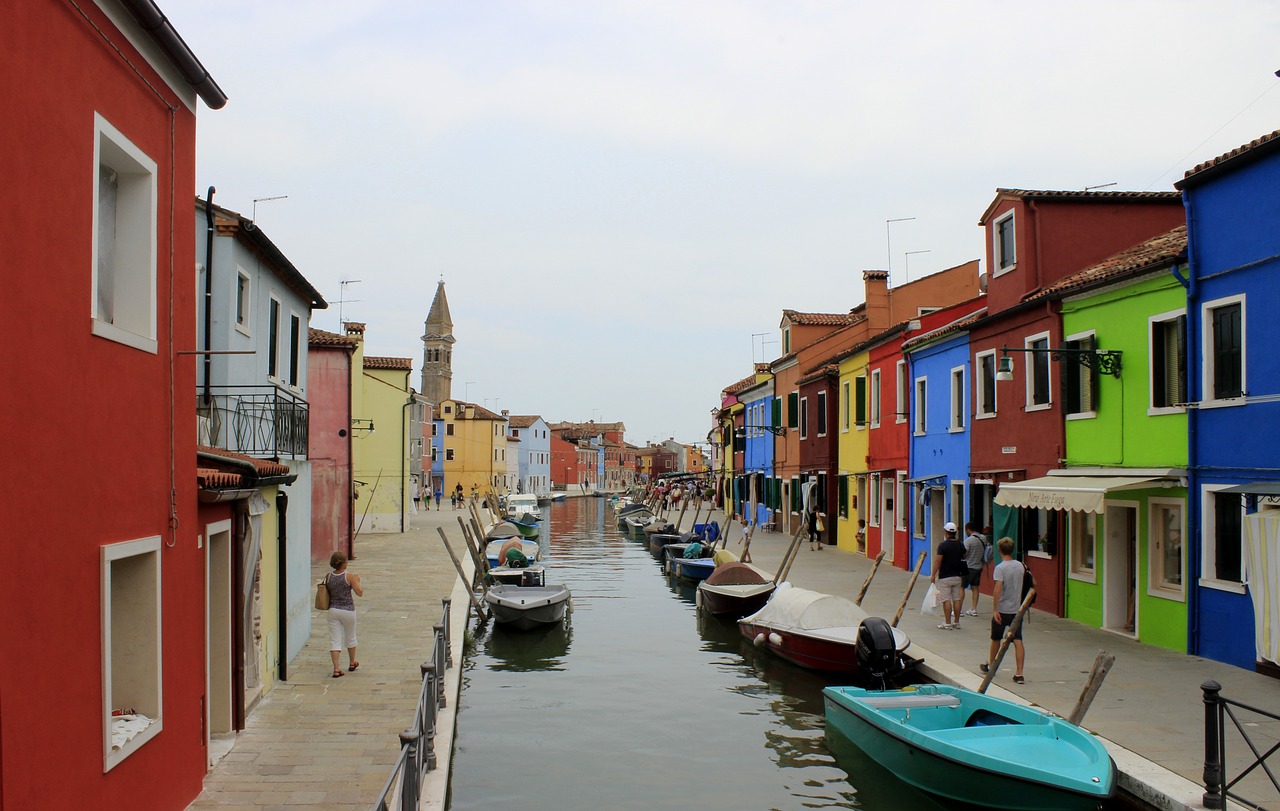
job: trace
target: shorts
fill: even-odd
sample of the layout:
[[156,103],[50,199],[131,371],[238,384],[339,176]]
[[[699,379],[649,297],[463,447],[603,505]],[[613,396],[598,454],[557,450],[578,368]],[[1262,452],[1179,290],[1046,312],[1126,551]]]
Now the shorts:
[[354,610],[335,608],[331,608],[327,611],[330,636],[330,651],[339,651],[345,648],[353,648],[357,646],[356,625],[356,614]]
[[939,602],[961,602],[963,598],[963,592],[962,579],[959,575],[950,577],[941,578],[936,581]]
[[976,568],[970,567],[967,574],[963,579],[963,584],[965,588],[978,589],[981,583],[983,567]]
[[[991,637],[992,641],[1001,641],[1004,637],[1005,631],[1012,623],[1016,617],[1016,613],[999,613],[1000,620],[998,621],[993,617],[991,625]],[[1016,632],[1013,636],[1014,640],[1022,640],[1022,625],[1020,624]]]

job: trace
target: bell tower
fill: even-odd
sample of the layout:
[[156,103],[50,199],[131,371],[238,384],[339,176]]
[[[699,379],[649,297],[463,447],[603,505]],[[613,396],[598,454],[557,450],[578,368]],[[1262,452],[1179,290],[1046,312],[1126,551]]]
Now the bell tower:
[[452,332],[453,326],[445,292],[445,282],[440,279],[426,322],[422,340],[424,344],[424,361],[422,369],[421,392],[431,403],[436,404],[451,398],[452,360],[452,345],[456,342]]

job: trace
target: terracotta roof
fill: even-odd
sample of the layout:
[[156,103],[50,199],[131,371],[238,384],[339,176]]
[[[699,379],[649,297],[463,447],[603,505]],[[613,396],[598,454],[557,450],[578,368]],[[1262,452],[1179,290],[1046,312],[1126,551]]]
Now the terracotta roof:
[[412,370],[412,359],[407,358],[368,356],[364,356],[364,369]]
[[983,213],[978,224],[984,225],[999,203],[1009,199],[1032,200],[1059,200],[1081,202],[1109,202],[1142,200],[1156,202],[1181,202],[1181,194],[1175,191],[1086,191],[1064,190],[1038,190],[997,188],[995,198]]
[[536,415],[517,415],[508,417],[509,424],[513,428],[527,428],[532,426],[540,417]]
[[1139,243],[1081,271],[1063,278],[1046,288],[1026,297],[1027,300],[1061,297],[1074,291],[1099,285],[1166,266],[1185,258],[1187,246],[1187,230],[1184,224],[1169,231]]
[[756,374],[754,373],[726,387],[722,390],[722,394],[737,394],[756,384]]
[[351,346],[356,343],[355,339],[348,336],[330,332],[312,327],[308,327],[308,341],[310,345],[323,346]]
[[1181,188],[1194,176],[1229,163],[1238,165],[1270,153],[1280,142],[1280,129],[1260,137],[1213,159],[1199,164],[1186,172],[1182,181],[1174,184],[1176,188]]
[[903,342],[903,349],[906,350],[951,334],[961,332],[969,328],[986,315],[987,309],[983,307],[955,321]]
[[343,326],[346,331],[354,333],[363,334],[366,329],[366,324],[359,322],[343,322]]
[[196,472],[198,487],[203,489],[216,488],[239,488],[242,483],[242,476],[239,474],[221,471],[211,468],[198,467]]
[[811,369],[803,376],[797,380],[797,385],[807,383],[829,375],[839,375],[839,368],[838,364],[827,362]]
[[459,417],[463,418],[488,420],[495,421],[502,421],[506,419],[498,414],[476,404],[458,400],[452,401],[460,407],[464,407],[467,411],[465,416],[460,413]]
[[251,463],[255,469],[259,477],[290,475],[291,471],[287,466],[267,459],[258,458],[216,447],[197,445],[197,453],[220,457],[224,459]]
[[850,324],[853,318],[852,313],[806,313],[784,308],[783,313],[783,320],[789,320],[792,324],[801,325],[826,326],[844,326]]

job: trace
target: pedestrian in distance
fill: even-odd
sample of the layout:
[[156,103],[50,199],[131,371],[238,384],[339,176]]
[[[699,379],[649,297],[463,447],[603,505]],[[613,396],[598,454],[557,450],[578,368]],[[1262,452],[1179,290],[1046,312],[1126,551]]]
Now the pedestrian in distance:
[[857,551],[864,554],[866,550],[866,523],[865,519],[859,519],[856,535],[856,539]]
[[332,677],[339,678],[345,675],[339,664],[341,649],[346,647],[349,663],[348,672],[354,672],[361,666],[356,657],[357,646],[356,615],[353,595],[364,596],[359,575],[347,571],[348,559],[343,551],[335,551],[331,556],[330,565],[333,570],[326,578],[326,584],[330,597],[330,606],[328,610],[328,620],[330,635],[330,650],[333,668]]
[[938,588],[938,598],[943,608],[943,623],[937,626],[939,629],[950,630],[959,628],[964,594],[963,582],[967,573],[967,569],[964,560],[964,546],[956,539],[957,527],[953,522],[948,522],[943,526],[945,537],[938,545],[934,559],[933,573],[930,581]]
[[439,512],[441,508],[442,492],[441,487],[437,487],[434,495],[437,509]]
[[[980,665],[982,673],[988,673],[1007,629],[1013,622],[1021,605],[1025,567],[1023,563],[1013,559],[1014,542],[1010,537],[1000,538],[996,546],[1002,561],[993,569],[993,609],[991,627],[991,640],[988,661]],[[1014,648],[1016,669],[1013,681],[1018,684],[1024,684],[1025,653],[1020,624],[1012,640]]]
[[456,491],[451,491],[451,509],[456,511],[457,507],[457,496]]
[[965,562],[968,570],[965,578],[964,585],[971,595],[971,608],[962,612],[966,615],[977,617],[981,583],[987,559],[987,553],[988,543],[973,522],[967,522],[964,527],[966,534],[963,544],[965,552]]

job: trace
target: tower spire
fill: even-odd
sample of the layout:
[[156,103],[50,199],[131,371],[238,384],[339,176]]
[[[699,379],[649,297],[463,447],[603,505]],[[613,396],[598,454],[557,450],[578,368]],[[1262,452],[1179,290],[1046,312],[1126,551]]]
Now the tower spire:
[[451,398],[452,362],[452,347],[456,340],[453,335],[453,325],[445,292],[445,282],[441,277],[427,317],[422,338],[424,345],[424,360],[422,370],[422,391],[425,397],[435,405]]

